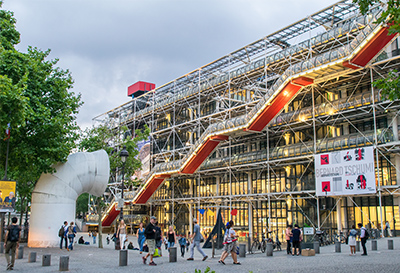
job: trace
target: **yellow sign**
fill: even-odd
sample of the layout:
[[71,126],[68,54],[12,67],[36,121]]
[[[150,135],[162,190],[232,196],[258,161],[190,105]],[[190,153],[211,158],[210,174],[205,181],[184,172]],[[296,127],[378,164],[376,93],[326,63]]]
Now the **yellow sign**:
[[16,198],[15,199],[16,182],[14,181],[0,181],[0,212],[10,212],[14,211]]

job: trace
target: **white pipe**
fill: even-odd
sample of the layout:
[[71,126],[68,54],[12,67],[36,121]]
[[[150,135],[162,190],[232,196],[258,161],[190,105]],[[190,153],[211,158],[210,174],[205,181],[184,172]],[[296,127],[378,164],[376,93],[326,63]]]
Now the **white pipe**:
[[110,167],[108,155],[103,149],[92,153],[77,153],[69,155],[66,163],[60,163],[55,165],[56,172],[52,174],[42,174],[36,185],[32,194],[30,223],[28,245],[30,247],[55,247],[60,245],[60,239],[58,236],[58,232],[64,221],[75,222],[76,204],[76,200],[81,193],[89,193],[96,196],[101,196],[104,192],[107,186],[109,178]]

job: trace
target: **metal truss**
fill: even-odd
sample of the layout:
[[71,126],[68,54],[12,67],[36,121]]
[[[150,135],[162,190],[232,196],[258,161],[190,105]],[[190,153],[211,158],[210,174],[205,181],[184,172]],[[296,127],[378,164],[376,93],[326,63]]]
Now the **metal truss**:
[[[393,138],[399,135],[388,128],[394,126],[393,121],[399,114],[400,103],[380,99],[379,93],[372,86],[373,78],[385,77],[389,70],[399,66],[399,55],[385,49],[367,68],[349,69],[334,65],[328,69],[313,72],[314,83],[302,89],[261,132],[234,132],[227,141],[222,142],[214,152],[193,175],[177,174],[162,185],[149,203],[152,210],[158,209],[170,214],[169,224],[173,224],[178,214],[190,211],[192,204],[233,208],[232,202],[245,202],[254,208],[254,202],[262,201],[273,202],[283,200],[318,199],[313,188],[303,188],[314,167],[313,163],[315,154],[357,146],[375,146],[378,157],[387,160],[393,168],[398,169],[392,158],[398,153],[400,142]],[[103,114],[94,118],[94,123],[105,123],[110,129],[126,125],[132,133],[146,124],[151,128],[151,166],[153,170],[162,164],[173,163],[179,164],[193,149],[206,130],[212,125],[250,114],[286,72],[298,66],[306,66],[312,62],[315,67],[323,63],[322,56],[338,54],[370,29],[374,18],[381,11],[380,7],[374,8],[371,14],[362,17],[358,12],[358,8],[349,0],[344,0],[214,61]],[[208,188],[207,179],[218,179],[229,185],[229,194],[218,193],[218,183],[216,193],[208,190],[205,196],[196,195],[193,187]],[[288,183],[280,190],[273,190],[272,179],[279,176],[278,172],[285,172]],[[387,185],[379,187],[379,194],[399,195],[399,187]],[[267,181],[263,192],[255,192],[254,184],[264,174]],[[377,120],[388,117],[388,111],[391,115],[387,128],[378,128]],[[359,123],[364,120],[373,120],[370,130],[361,129]],[[118,188],[110,187],[111,196],[118,195]],[[244,184],[239,175],[248,174],[248,179]],[[238,192],[233,193],[232,186],[240,184]],[[378,166],[378,174],[384,173]],[[312,224],[320,227],[320,222]]]

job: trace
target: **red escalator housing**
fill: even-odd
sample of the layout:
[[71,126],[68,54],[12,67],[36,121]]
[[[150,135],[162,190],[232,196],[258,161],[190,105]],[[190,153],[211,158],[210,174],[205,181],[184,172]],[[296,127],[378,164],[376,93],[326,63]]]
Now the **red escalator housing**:
[[209,155],[212,153],[215,148],[219,143],[220,142],[228,139],[230,137],[223,135],[216,135],[218,136],[213,136],[206,140],[206,141],[197,152],[190,160],[186,165],[181,172],[182,173],[191,174],[195,172]]
[[300,77],[295,79],[291,82],[287,84],[273,100],[271,104],[264,109],[260,114],[246,130],[253,131],[262,131],[267,124],[278,114],[281,110],[295,95],[303,86],[309,85],[313,83],[312,79],[304,77]]
[[159,187],[165,179],[170,177],[170,175],[156,175],[151,178],[151,179],[147,184],[145,187],[145,188],[135,200],[133,203],[136,204],[145,204],[148,200],[154,193]]

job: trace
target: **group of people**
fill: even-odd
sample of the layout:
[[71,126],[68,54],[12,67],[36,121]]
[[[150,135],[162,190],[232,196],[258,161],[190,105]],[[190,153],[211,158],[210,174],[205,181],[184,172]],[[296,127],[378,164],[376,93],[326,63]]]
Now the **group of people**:
[[[65,249],[69,250],[67,251],[72,251],[73,249],[74,244],[74,240],[76,236],[77,230],[76,232],[76,227],[74,224],[74,222],[70,222],[69,226],[67,221],[64,221],[64,223],[61,227],[59,231],[60,243],[60,249],[63,249],[63,242],[65,242]],[[68,243],[69,240],[69,245]]]
[[[298,225],[296,223],[293,229],[292,225],[288,225],[285,232],[285,235],[287,243],[287,255],[300,255],[300,249],[301,251],[300,244],[303,239],[302,232]],[[361,232],[358,232],[353,224],[347,235],[347,242],[350,248],[350,256],[356,255],[356,237],[359,236],[363,252],[362,257],[367,255],[366,243],[368,238],[368,233],[365,227],[359,222],[358,227]]]
[[285,238],[287,242],[287,254],[289,255],[291,254],[292,256],[296,255],[300,255],[301,248],[300,247],[301,242],[303,239],[302,231],[301,230],[297,224],[295,224],[293,229],[292,225],[288,225],[285,232]]
[[[154,216],[150,216],[150,223],[144,229],[142,222],[137,232],[138,241],[140,249],[140,253],[142,253],[145,243],[148,248],[148,253],[144,256],[142,258],[144,264],[147,264],[147,259],[150,257],[149,265],[156,266],[156,264],[153,259],[156,249],[160,249],[163,240],[161,230],[157,223],[157,218]],[[202,260],[205,261],[208,257],[200,247],[200,242],[202,238],[200,231],[200,227],[197,223],[197,219],[193,219],[194,224],[194,229],[192,234],[189,239],[191,242],[191,256],[186,260],[194,260],[194,248],[196,247],[198,251],[202,254],[203,258]],[[177,240],[177,236],[172,226],[170,226],[167,235],[167,248],[168,250],[176,244]],[[186,237],[182,235],[178,240],[181,248],[181,256],[183,257],[185,252],[185,248],[187,248],[187,242]]]

